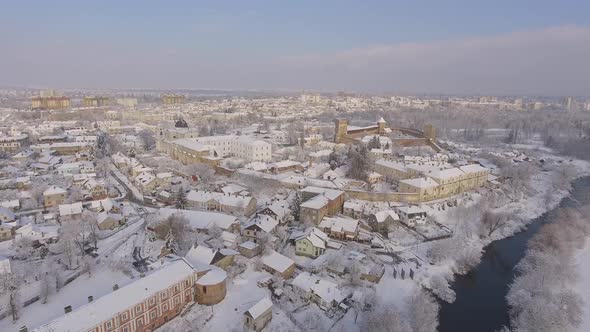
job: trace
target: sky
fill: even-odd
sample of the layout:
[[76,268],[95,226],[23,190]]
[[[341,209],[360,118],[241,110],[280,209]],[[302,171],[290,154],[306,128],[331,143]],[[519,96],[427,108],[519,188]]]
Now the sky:
[[275,1],[244,0],[238,1],[134,1],[60,1],[3,0],[0,13],[0,85],[71,88],[236,89],[244,90],[337,91],[414,94],[564,95],[590,96],[590,1],[501,0],[491,1],[456,0],[374,1],[323,0]]

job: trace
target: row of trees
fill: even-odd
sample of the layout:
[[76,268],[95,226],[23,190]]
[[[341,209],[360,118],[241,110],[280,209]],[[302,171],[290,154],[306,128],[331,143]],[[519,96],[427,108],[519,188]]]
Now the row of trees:
[[407,299],[407,307],[402,310],[393,304],[380,306],[371,311],[366,314],[362,323],[363,330],[370,331],[397,332],[433,332],[437,330],[439,305],[433,297],[428,293],[420,289],[416,289]]
[[579,294],[571,287],[577,276],[577,265],[574,258],[576,250],[584,246],[586,239],[590,234],[590,224],[588,218],[590,206],[579,210],[567,209],[560,209],[553,217],[553,223],[544,225],[539,231],[529,242],[527,252],[516,268],[518,275],[511,286],[507,298],[510,308],[511,326],[513,331],[567,331],[579,326],[583,317],[582,313],[583,301]]

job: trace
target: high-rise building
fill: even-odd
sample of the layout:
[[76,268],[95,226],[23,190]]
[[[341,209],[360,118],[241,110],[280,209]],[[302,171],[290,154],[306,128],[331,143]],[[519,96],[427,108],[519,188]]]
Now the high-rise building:
[[83,106],[86,107],[100,107],[108,105],[109,101],[109,97],[103,96],[85,96],[83,100]]
[[58,97],[54,96],[48,97],[43,97],[40,96],[31,98],[32,110],[44,110],[61,109],[65,109],[70,107],[70,98],[63,96]]
[[128,107],[134,107],[138,102],[137,98],[118,98],[116,101],[117,104],[120,105]]
[[186,101],[186,97],[184,95],[170,94],[166,94],[162,96],[162,100],[163,104],[180,104],[185,102]]
[[570,111],[574,108],[574,104],[575,102],[573,97],[565,97],[562,102],[562,106],[563,106],[565,110]]

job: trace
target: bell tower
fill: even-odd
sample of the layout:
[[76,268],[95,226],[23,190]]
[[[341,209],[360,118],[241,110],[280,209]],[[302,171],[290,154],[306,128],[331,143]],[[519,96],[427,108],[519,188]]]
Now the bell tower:
[[345,119],[338,119],[336,120],[335,121],[335,133],[334,142],[337,143],[342,143],[343,140],[346,136],[348,131],[347,127],[349,122]]

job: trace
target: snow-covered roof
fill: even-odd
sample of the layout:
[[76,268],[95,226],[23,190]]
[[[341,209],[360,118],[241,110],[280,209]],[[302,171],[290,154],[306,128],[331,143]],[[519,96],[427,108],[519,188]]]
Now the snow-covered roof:
[[67,204],[63,204],[59,205],[59,215],[63,217],[64,216],[69,216],[74,215],[81,214],[83,210],[83,207],[81,202],[77,202],[75,203]]
[[146,300],[161,291],[191,276],[194,272],[193,268],[184,259],[179,259],[153,272],[138,280],[111,293],[95,300],[75,310],[41,326],[33,331],[37,332],[70,331],[84,331],[112,318],[116,314]]
[[299,166],[302,164],[299,162],[288,160],[284,160],[275,163],[271,165],[271,167],[276,168],[283,168],[295,166]]
[[400,180],[400,183],[403,183],[416,188],[430,188],[437,187],[439,184],[431,178],[427,177],[423,177],[419,178],[415,178],[411,179]]
[[380,211],[374,214],[377,222],[380,223],[384,222],[387,218],[387,217],[391,217],[394,220],[400,220],[400,219],[396,212],[392,210],[388,210],[384,211]]
[[320,209],[327,205],[329,203],[329,199],[323,196],[316,196],[304,202],[300,205],[300,207],[314,209]]
[[326,197],[331,200],[333,200],[337,198],[344,193],[343,191],[326,188],[312,186],[308,186],[300,190],[303,192],[320,194]]
[[478,164],[470,164],[468,165],[458,167],[464,172],[467,173],[472,173],[488,171],[488,169]]
[[407,169],[405,165],[401,163],[393,161],[382,159],[375,161],[375,164],[386,168],[394,169],[401,172],[407,172]]
[[237,218],[233,216],[216,212],[189,210],[183,210],[168,208],[162,208],[158,210],[158,219],[163,220],[175,214],[186,218],[192,228],[202,230],[207,230],[214,225],[224,230],[228,229],[233,225],[237,223]]
[[210,147],[206,145],[200,143],[191,138],[180,138],[182,139],[177,139],[173,141],[173,143],[184,147],[194,151],[206,152],[210,150]]
[[194,264],[208,264],[206,265],[212,264],[214,258],[216,253],[216,250],[200,245],[192,246],[185,256],[185,258],[189,263]]
[[248,206],[253,198],[251,197],[238,196],[227,194],[215,192],[211,192],[191,190],[187,195],[186,198],[189,202],[205,203],[211,200],[214,200],[223,205],[236,207],[241,208]]
[[197,286],[198,285],[202,285],[206,286],[215,285],[220,283],[226,280],[227,276],[226,272],[223,270],[214,266],[210,266],[211,268],[207,273],[196,281]]
[[337,284],[332,282],[312,275],[308,272],[302,272],[293,280],[292,284],[306,292],[311,292],[315,294],[323,300],[329,303],[335,302],[338,303],[342,302],[346,297],[339,288]]
[[44,197],[45,196],[61,194],[66,194],[67,192],[66,190],[57,186],[51,186],[43,192]]
[[295,262],[289,258],[274,251],[271,254],[262,258],[262,263],[267,266],[276,271],[283,272],[290,268]]
[[245,248],[246,249],[252,250],[259,246],[259,245],[251,241],[247,241],[242,243],[238,246]]
[[265,297],[259,301],[253,306],[245,312],[245,315],[247,315],[253,319],[255,320],[256,319],[267,311],[272,308],[272,301],[268,298]]
[[433,171],[427,174],[430,177],[436,180],[444,180],[456,178],[461,177],[465,174],[464,173],[461,169],[457,168],[450,168],[446,169]]
[[345,232],[356,233],[358,227],[359,221],[354,219],[343,217],[324,217],[318,226],[319,227],[324,229],[328,228],[334,232]]
[[418,206],[413,205],[411,206],[404,206],[396,208],[399,209],[397,210],[405,214],[409,214],[426,213],[426,211],[420,207]]
[[257,226],[265,232],[268,233],[272,232],[279,223],[278,221],[267,215],[258,215],[258,216],[243,226],[245,229],[255,225]]

